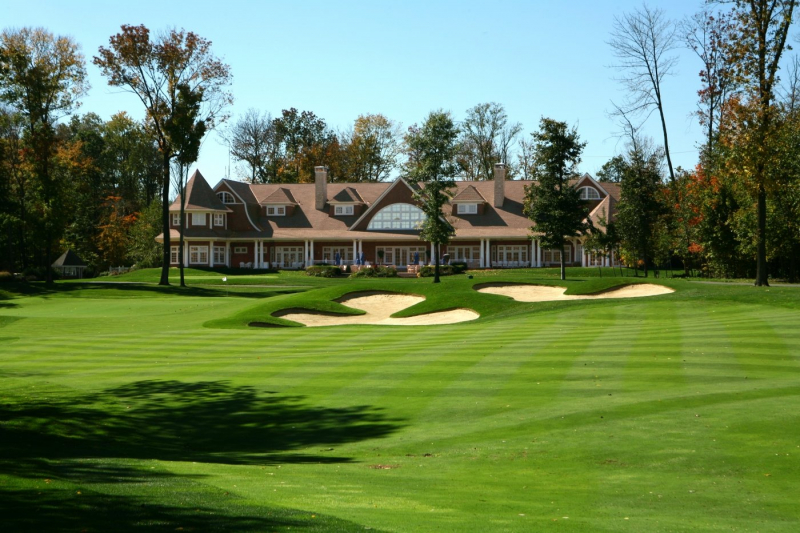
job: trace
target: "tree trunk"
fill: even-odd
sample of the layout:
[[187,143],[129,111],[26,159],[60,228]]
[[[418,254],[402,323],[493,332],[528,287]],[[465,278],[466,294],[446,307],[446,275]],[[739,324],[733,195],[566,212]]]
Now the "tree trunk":
[[170,157],[168,153],[164,153],[162,164],[163,177],[162,192],[162,220],[163,236],[162,267],[159,285],[169,286],[170,252],[170,238],[169,215],[170,167]]
[[756,273],[755,286],[769,286],[768,277],[766,255],[766,191],[764,185],[760,184],[758,188],[757,199],[757,269]]
[[659,92],[659,103],[658,108],[661,121],[664,141],[664,147],[665,155],[667,160],[671,183],[675,181],[675,176],[670,154],[669,148],[667,131],[665,119],[662,107],[660,100],[660,89]]
[[565,274],[565,256],[564,251],[565,245],[562,243],[561,251],[560,256],[560,277],[561,281],[566,279]]
[[439,247],[437,243],[432,243],[434,250],[434,283],[440,283],[439,257]]

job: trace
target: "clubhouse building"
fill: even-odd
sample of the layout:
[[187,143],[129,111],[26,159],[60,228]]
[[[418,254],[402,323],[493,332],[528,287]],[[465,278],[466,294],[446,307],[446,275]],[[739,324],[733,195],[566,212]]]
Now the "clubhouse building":
[[[390,182],[366,183],[328,183],[327,167],[315,167],[315,184],[254,184],[224,179],[212,189],[198,170],[188,181],[185,194],[184,265],[192,267],[223,267],[298,269],[321,263],[351,265],[363,259],[369,264],[393,265],[402,270],[417,260],[424,265],[433,259],[432,245],[420,239],[417,226],[425,218],[413,196],[418,187],[400,177]],[[448,254],[451,262],[464,261],[472,268],[508,268],[554,266],[559,264],[561,251],[542,248],[531,221],[523,214],[525,187],[533,182],[505,179],[505,165],[496,164],[492,181],[457,181],[451,200],[443,207],[443,215],[455,230],[449,244],[440,248],[440,254]],[[590,217],[597,227],[600,218],[613,219],[619,196],[619,185],[599,183],[586,173],[576,184],[591,211]],[[614,259],[584,248],[582,238],[571,239],[563,251],[566,264],[573,266],[610,266]],[[179,265],[180,196],[170,207],[171,265]],[[163,242],[163,234],[156,239]]]

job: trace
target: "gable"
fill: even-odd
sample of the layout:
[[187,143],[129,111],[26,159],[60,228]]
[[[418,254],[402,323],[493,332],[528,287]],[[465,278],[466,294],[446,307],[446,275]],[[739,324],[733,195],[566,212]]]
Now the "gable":
[[414,192],[409,184],[401,178],[398,178],[369,208],[350,228],[351,231],[366,231],[370,221],[374,215],[382,209],[392,204],[399,203],[403,203],[417,205],[418,203],[414,198]]

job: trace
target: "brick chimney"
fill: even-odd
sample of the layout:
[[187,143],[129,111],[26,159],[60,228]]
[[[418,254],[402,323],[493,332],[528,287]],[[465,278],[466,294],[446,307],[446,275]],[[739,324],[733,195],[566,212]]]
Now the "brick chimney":
[[324,210],[327,202],[327,185],[328,169],[324,166],[315,166],[315,206],[317,210]]
[[502,207],[505,199],[505,189],[506,167],[504,163],[496,163],[494,166],[494,192],[493,207]]

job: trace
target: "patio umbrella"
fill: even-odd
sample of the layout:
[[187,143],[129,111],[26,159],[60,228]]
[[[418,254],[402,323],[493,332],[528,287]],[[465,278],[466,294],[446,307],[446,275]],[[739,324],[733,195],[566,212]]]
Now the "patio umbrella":
[[363,251],[362,251],[360,255],[360,264],[363,265],[365,264],[365,255]]
[[419,264],[419,253],[420,252],[416,251],[414,253],[414,260],[413,258],[414,263],[412,264],[417,265]]
[[340,266],[341,258],[340,253],[337,251],[335,254],[335,262],[336,266]]

